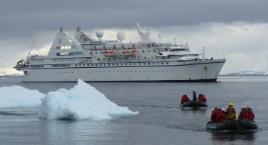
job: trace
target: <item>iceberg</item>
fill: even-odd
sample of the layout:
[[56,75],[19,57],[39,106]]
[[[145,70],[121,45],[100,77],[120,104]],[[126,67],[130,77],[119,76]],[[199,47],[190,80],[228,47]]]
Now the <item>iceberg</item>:
[[105,95],[90,85],[79,79],[77,84],[69,90],[65,89],[60,89],[56,91],[49,92],[45,97],[41,99],[42,102],[39,116],[41,118],[48,119],[71,120],[93,119],[94,120],[107,120],[115,118],[120,116],[133,115],[139,114],[138,112],[134,112],[130,110],[126,107],[122,107],[109,100]]
[[37,90],[32,90],[19,86],[11,86],[9,87],[1,87],[0,90],[0,107],[27,107],[40,106],[41,104],[41,100],[39,100],[45,96],[45,95],[41,93]]

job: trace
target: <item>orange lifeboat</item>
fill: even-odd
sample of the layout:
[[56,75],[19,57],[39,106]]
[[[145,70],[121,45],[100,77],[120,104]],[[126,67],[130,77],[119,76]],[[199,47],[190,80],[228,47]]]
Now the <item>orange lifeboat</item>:
[[129,48],[124,50],[123,49],[122,54],[125,56],[135,56],[137,51],[136,48]]
[[103,52],[104,55],[109,57],[110,56],[116,56],[116,52],[112,50],[107,50]]

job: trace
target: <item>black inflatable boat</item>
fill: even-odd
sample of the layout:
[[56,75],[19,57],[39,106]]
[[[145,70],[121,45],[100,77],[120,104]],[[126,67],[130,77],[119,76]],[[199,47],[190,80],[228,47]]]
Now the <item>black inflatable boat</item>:
[[206,103],[204,103],[197,101],[192,101],[194,100],[186,102],[182,104],[181,103],[181,108],[184,110],[206,110],[208,106]]
[[226,121],[222,123],[208,122],[206,127],[208,130],[215,131],[239,131],[252,130],[256,130],[258,127],[256,123],[252,121],[246,120],[235,120],[231,121]]

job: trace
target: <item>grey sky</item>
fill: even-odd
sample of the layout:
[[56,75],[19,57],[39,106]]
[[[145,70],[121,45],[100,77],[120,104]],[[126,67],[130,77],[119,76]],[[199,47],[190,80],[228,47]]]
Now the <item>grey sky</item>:
[[[55,31],[61,26],[69,30],[79,25],[86,30],[106,29],[107,28],[133,28],[136,22],[140,22],[147,27],[155,30],[173,27],[174,33],[181,33],[193,36],[200,34],[201,29],[203,24],[208,24],[202,32],[203,36],[209,33],[203,31],[210,31],[209,25],[215,22],[228,25],[231,25],[235,22],[239,21],[256,24],[260,23],[265,24],[268,22],[268,8],[268,0],[0,0],[0,48],[1,52],[0,57],[0,68],[9,66],[17,61],[16,59],[27,50],[34,39],[38,41],[34,47],[43,47],[52,41]],[[190,43],[195,43],[195,36],[193,41],[187,39]],[[233,52],[240,51],[239,47]],[[170,33],[170,37],[177,35]],[[182,35],[177,37],[183,39]],[[208,45],[208,41],[203,45]],[[205,39],[207,37],[199,36]],[[223,43],[221,46],[225,46]]]
[[2,33],[0,35],[3,36],[3,33],[11,34],[11,37],[14,37],[13,33],[18,35],[35,31],[48,30],[52,30],[59,26],[72,27],[79,25],[88,29],[94,28],[117,27],[129,27],[139,21],[140,22],[147,26],[153,26],[157,27],[162,26],[169,26],[195,24],[213,22],[255,21],[267,22],[268,18],[267,16],[268,10],[267,8],[268,2],[267,0],[207,0],[1,0],[0,5],[0,11],[1,25],[0,29]]

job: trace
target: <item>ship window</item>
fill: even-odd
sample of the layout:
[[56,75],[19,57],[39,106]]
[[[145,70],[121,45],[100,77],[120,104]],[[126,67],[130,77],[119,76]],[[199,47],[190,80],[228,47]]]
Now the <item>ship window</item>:
[[60,48],[64,50],[72,49],[71,48],[71,46],[61,46]]
[[146,57],[143,58],[146,59]]
[[150,52],[150,50],[147,51]]
[[141,51],[144,53],[144,50]]

